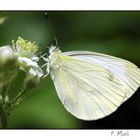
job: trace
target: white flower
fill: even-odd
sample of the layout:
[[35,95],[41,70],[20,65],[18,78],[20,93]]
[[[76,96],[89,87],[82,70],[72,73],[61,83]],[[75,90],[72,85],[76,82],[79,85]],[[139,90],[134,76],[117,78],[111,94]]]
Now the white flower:
[[33,42],[22,39],[24,38],[19,37],[18,36],[18,40],[16,42],[12,41],[13,45],[14,46],[12,46],[15,52],[18,56],[18,60],[19,68],[23,70],[27,73],[27,76],[31,75],[35,77],[39,77],[38,78],[42,77],[43,73],[42,69],[40,67],[37,63],[37,62],[39,59],[36,55],[37,49],[38,51],[38,46],[34,43],[36,42],[31,43]]
[[31,59],[24,57],[19,57],[18,60],[19,64],[21,69],[25,71],[28,71],[28,75],[29,74],[40,77],[43,75],[42,69],[40,67],[37,63],[37,62]]

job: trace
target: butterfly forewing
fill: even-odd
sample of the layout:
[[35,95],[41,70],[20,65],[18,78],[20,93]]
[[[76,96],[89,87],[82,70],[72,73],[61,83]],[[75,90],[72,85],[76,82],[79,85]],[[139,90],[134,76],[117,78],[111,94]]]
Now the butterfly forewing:
[[140,85],[140,69],[134,64],[126,60],[119,58],[107,55],[106,55],[99,53],[84,51],[72,51],[70,52],[66,52],[62,54],[67,56],[67,55],[72,57],[77,58],[81,60],[89,63],[96,64],[105,69],[109,71],[114,75],[118,77],[122,82],[125,88],[126,92],[125,91],[125,96],[124,101],[125,101],[134,94],[134,93],[138,88]]

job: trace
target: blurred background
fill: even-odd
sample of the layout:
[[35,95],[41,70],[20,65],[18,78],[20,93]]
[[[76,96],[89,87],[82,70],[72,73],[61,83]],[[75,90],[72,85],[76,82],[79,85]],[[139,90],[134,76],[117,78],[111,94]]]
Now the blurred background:
[[[0,46],[11,44],[11,40],[15,39],[16,40],[18,36],[20,36],[26,39],[34,41],[40,46],[39,50],[43,52],[47,52],[47,48],[53,41],[55,36],[57,38],[59,47],[62,51],[81,50],[85,50],[98,52],[107,54],[115,56],[126,59],[134,63],[140,67],[140,12],[111,12],[99,11],[97,12],[93,11],[89,12],[71,11],[73,12],[65,11],[41,11],[27,12],[15,11],[10,12],[2,11],[0,14]],[[134,95],[127,101],[120,106],[117,111],[110,115],[102,119],[95,121],[83,121],[78,119],[74,117],[66,111],[58,97],[56,92],[52,81],[49,76],[46,79],[42,80],[38,87],[32,91],[32,95],[22,103],[12,112],[8,118],[8,128],[13,129],[22,129],[26,128],[31,129],[40,129],[38,128],[47,129],[77,129],[81,128],[88,129],[140,129],[140,89],[138,89]],[[1,16],[2,17],[6,17],[6,19],[2,20]],[[17,83],[17,87],[19,86]]]

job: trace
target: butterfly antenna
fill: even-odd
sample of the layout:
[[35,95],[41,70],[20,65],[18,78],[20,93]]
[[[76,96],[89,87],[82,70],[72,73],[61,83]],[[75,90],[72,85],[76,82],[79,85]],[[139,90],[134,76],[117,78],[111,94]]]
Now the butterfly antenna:
[[53,43],[52,41],[51,46],[55,46],[58,47],[58,41],[56,37],[53,38]]
[[56,37],[54,37],[54,42],[55,40],[56,47],[58,47],[58,41]]
[[44,14],[46,18],[47,20],[48,18],[48,13],[46,11]]

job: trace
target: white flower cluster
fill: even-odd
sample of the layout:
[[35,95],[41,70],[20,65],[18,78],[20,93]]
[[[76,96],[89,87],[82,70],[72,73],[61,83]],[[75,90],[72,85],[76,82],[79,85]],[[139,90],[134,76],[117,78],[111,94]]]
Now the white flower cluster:
[[18,70],[19,69],[20,69],[26,72],[26,76],[24,84],[25,87],[28,87],[28,83],[32,83],[31,82],[35,85],[36,85],[39,83],[40,79],[43,75],[43,71],[42,70],[38,64],[38,61],[39,59],[36,54],[38,49],[38,47],[35,43],[24,39],[20,37],[18,37],[17,41],[12,40],[12,46],[6,46],[0,47],[0,86],[2,86],[7,83],[11,81],[15,76]]
[[[26,95],[26,92],[34,88],[39,84],[41,77],[43,77],[43,72],[39,65],[38,66],[39,58],[36,53],[37,53],[38,47],[35,42],[32,42],[24,39],[20,37],[15,41],[13,39],[11,47],[10,45],[0,47],[0,125],[3,129],[7,127],[7,116],[14,107],[18,105],[21,101],[25,100],[28,96],[28,92]],[[16,87],[16,82],[20,82],[19,83]]]

